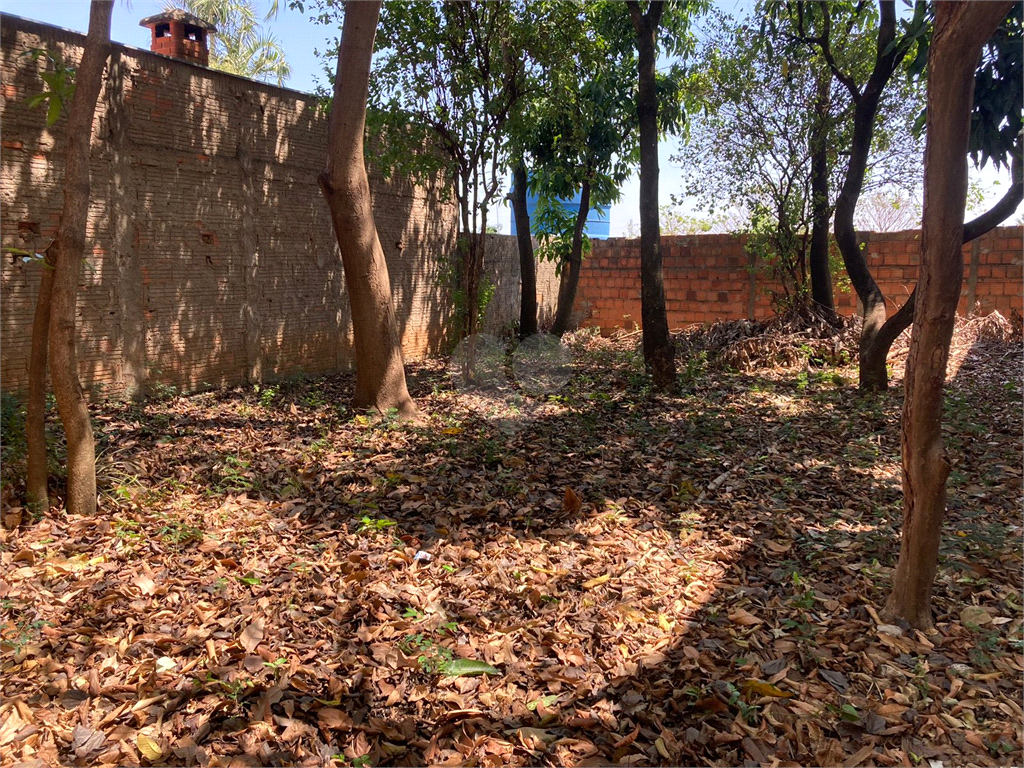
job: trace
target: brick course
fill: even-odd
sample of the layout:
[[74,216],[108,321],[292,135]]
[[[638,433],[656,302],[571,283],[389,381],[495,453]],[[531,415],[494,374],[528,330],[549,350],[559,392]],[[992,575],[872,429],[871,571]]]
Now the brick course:
[[[747,236],[717,235],[663,236],[662,249],[667,311],[670,327],[752,317],[763,320],[772,314],[771,291],[782,289],[759,272],[752,275],[744,248]],[[582,326],[599,326],[604,334],[640,323],[639,240],[620,238],[594,241],[592,255],[584,262],[577,301]],[[963,313],[976,303],[981,314],[996,310],[1007,316],[1024,308],[1024,255],[1022,251],[1022,227],[999,227],[964,247],[965,277],[959,311]],[[920,234],[916,231],[888,233],[860,233],[870,268],[893,312],[908,298],[916,283],[919,260]],[[852,289],[847,292],[835,291],[837,310],[852,314],[858,304]]]

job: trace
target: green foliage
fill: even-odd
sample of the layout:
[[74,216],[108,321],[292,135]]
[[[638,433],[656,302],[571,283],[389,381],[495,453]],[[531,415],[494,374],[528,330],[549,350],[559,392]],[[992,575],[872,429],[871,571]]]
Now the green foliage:
[[975,73],[975,86],[969,151],[974,162],[982,168],[990,158],[996,167],[1008,165],[1011,153],[1021,154],[1020,135],[1024,125],[1024,92],[1020,86],[1024,76],[1024,34],[1021,29],[1024,18],[1024,4],[1018,1],[985,46],[981,61]]
[[409,634],[399,643],[399,648],[407,655],[411,656],[415,655],[422,671],[427,674],[436,674],[441,672],[446,665],[454,660],[454,653],[451,648],[441,644],[436,636],[423,633]]
[[[177,0],[166,5],[167,9],[179,7],[217,27],[217,31],[210,39],[210,66],[215,69],[244,77],[275,83],[280,87],[292,72],[278,39],[264,29],[258,18],[256,3],[252,0]],[[268,21],[275,16],[277,6],[276,1],[262,22]]]
[[505,141],[504,128],[519,97],[526,63],[518,53],[524,37],[523,7],[509,3],[480,2],[442,3],[419,0],[415,2],[387,3],[383,7],[377,33],[377,52],[371,74],[369,103],[377,106],[367,114],[369,134],[382,137],[374,149],[376,163],[386,172],[433,182],[440,171],[449,177],[463,217],[463,232],[485,232],[487,212],[500,188],[499,167],[504,157]]
[[[452,313],[446,320],[445,335],[452,345],[458,340],[462,321],[468,310],[468,301],[463,278],[467,260],[467,248],[463,238],[456,254],[442,263],[438,278],[438,282],[447,292],[452,308]],[[478,326],[482,324],[486,311],[496,292],[496,287],[489,277],[484,274],[478,287],[476,306]]]
[[164,543],[177,546],[197,541],[202,541],[204,532],[202,528],[193,525],[183,520],[162,515],[165,519],[165,523],[157,529],[156,534]]
[[52,127],[68,109],[75,90],[75,69],[66,65],[59,53],[50,52],[43,49],[34,48],[24,52],[22,55],[31,58],[35,63],[45,59],[48,69],[39,74],[46,87],[42,92],[26,99],[26,106],[32,109],[46,104],[46,122],[48,127]]
[[381,518],[376,518],[365,515],[360,519],[360,523],[357,529],[357,533],[379,532],[398,525],[395,521]]
[[[536,46],[535,53],[540,69],[512,131],[513,154],[531,167],[530,187],[540,200],[530,228],[545,235],[540,257],[560,262],[568,258],[576,215],[565,210],[558,201],[578,194],[586,180],[590,191],[590,208],[618,200],[618,190],[639,162],[639,153],[635,94],[637,75],[635,32],[624,3],[541,3],[533,22],[545,44]],[[659,43],[672,62],[657,73],[660,130],[677,134],[684,126],[686,101],[693,88],[683,60],[692,52],[694,39],[689,28],[690,20],[705,8],[701,3],[669,4],[662,20]],[[583,252],[589,252],[589,242],[583,242]]]
[[[831,209],[846,169],[849,143],[852,137],[852,102],[849,92],[833,83],[819,52],[799,40],[801,22],[807,35],[817,20],[812,4],[799,4],[807,14],[799,23],[794,4],[768,4],[762,9],[760,30],[751,28],[749,20],[736,20],[719,12],[707,25],[709,37],[700,55],[700,66],[695,78],[705,109],[691,116],[691,126],[675,160],[687,171],[681,194],[672,198],[678,204],[689,198],[713,217],[719,208],[737,209],[762,220],[771,215],[782,228],[798,233],[808,230],[811,218],[811,154],[816,141],[823,141],[827,149]],[[921,143],[909,130],[923,101],[923,89],[916,83],[894,84],[882,97],[865,189],[916,189],[921,177]],[[835,42],[837,63],[846,70],[864,77],[874,56],[870,3],[856,15],[852,6],[836,3],[830,5],[833,17],[844,13],[843,37]]]
[[[1009,166],[1011,155],[1021,156],[1020,135],[1024,125],[1024,96],[1020,84],[1024,76],[1024,29],[1024,3],[1017,1],[985,46],[975,76],[974,102],[972,111],[969,153],[975,165],[982,169],[990,159],[996,167]],[[912,22],[902,22],[904,33],[912,41],[914,56],[907,69],[908,79],[925,81],[927,77],[927,61],[934,24],[934,4],[917,2]],[[920,136],[924,131],[927,112],[922,106],[913,129]]]
[[253,388],[255,394],[258,394],[260,405],[265,408],[270,408],[274,400],[277,396],[279,392],[279,387],[275,386],[267,386],[262,388],[258,383]]
[[[531,221],[531,228],[537,235],[539,246],[537,250],[537,256],[542,259],[554,262],[556,266],[556,274],[560,275],[561,271],[570,259],[576,221],[576,214],[566,209],[550,192],[540,196]],[[590,238],[584,233],[581,238],[581,256],[586,257],[593,250]]]
[[805,307],[809,300],[809,283],[807,277],[807,257],[809,246],[806,221],[798,221],[800,200],[790,199],[788,205],[773,213],[757,203],[752,211],[748,239],[744,250],[753,257],[753,269],[767,275],[782,286],[782,292],[772,290],[772,303],[776,311],[782,312]]
[[218,472],[217,490],[231,493],[248,492],[257,490],[259,485],[251,470],[251,462],[233,454],[225,454],[216,468]]

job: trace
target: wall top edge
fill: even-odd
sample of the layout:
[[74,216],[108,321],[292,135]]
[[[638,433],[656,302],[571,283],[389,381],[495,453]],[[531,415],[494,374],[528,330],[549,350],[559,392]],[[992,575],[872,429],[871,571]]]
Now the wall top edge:
[[[199,73],[212,78],[227,78],[245,83],[249,88],[255,88],[270,94],[294,97],[307,101],[315,102],[319,100],[315,94],[280,86],[222,71],[127,44],[112,41],[113,49],[142,58],[148,57],[164,64],[170,63],[194,69]],[[16,31],[39,34],[41,36],[55,37],[67,42],[84,46],[86,35],[73,30],[3,12],[0,12],[0,28],[6,32],[8,27]]]

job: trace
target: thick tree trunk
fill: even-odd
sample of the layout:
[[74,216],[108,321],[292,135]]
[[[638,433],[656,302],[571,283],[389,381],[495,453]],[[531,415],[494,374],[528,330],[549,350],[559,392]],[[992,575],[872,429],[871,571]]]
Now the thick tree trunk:
[[901,48],[892,45],[896,32],[895,3],[891,0],[880,0],[879,7],[880,14],[874,66],[864,88],[856,94],[853,121],[854,126],[847,172],[836,203],[834,229],[836,241],[852,284],[862,304],[864,321],[860,344],[860,388],[867,390],[885,389],[887,385],[884,357],[881,362],[882,377],[877,377],[878,363],[872,356],[874,350],[873,341],[887,316],[884,296],[871,275],[864,255],[860,248],[854,225],[854,215],[864,182],[879,102],[885,87],[905,54]]
[[829,217],[828,112],[831,84],[831,74],[823,68],[817,75],[817,91],[815,105],[816,121],[811,137],[811,165],[812,223],[809,260],[811,283],[811,298],[817,310],[830,321],[834,321],[836,317],[829,261]]
[[645,365],[651,375],[656,389],[666,389],[676,380],[675,351],[668,327],[661,255],[658,191],[659,179],[656,73],[656,36],[664,6],[663,0],[652,0],[646,14],[642,14],[637,0],[630,0],[627,4],[636,35],[638,50],[638,85],[637,108],[639,128],[640,166],[639,214],[641,233],[641,316]]
[[536,261],[534,253],[527,202],[527,173],[524,164],[520,161],[513,166],[513,184],[511,192],[511,201],[516,224],[521,276],[521,305],[519,331],[519,338],[524,339],[538,333],[536,273]]
[[576,219],[574,224],[573,237],[567,264],[563,265],[556,314],[551,333],[561,338],[568,329],[572,314],[580,276],[582,263],[583,235],[590,209],[591,188],[589,180],[583,180],[580,202]]
[[[889,317],[870,342],[870,348],[866,357],[862,359],[861,368],[870,367],[868,375],[872,380],[884,379],[888,383],[886,364],[887,357],[892,345],[902,332],[913,325],[917,292],[916,286],[911,295],[905,303],[896,313]],[[1024,198],[1024,177],[1019,151],[1011,158],[1011,186],[1001,199],[990,209],[964,225],[963,230],[963,244],[971,242],[997,226],[1011,216]],[[864,359],[869,360],[866,365]]]
[[353,407],[384,412],[394,409],[407,418],[417,411],[407,389],[399,330],[392,301],[388,269],[375,226],[363,151],[363,143],[369,72],[381,2],[347,2],[338,61],[329,130],[327,163],[318,180],[329,206],[341,253],[351,309],[356,359],[356,384]]
[[923,630],[932,626],[931,600],[946,500],[946,482],[950,469],[941,438],[943,391],[950,345],[963,274],[963,221],[967,189],[967,153],[974,86],[974,74],[983,45],[1012,6],[1011,2],[989,3],[947,2],[936,4],[935,26],[929,53],[928,110],[925,157],[924,206],[921,245],[921,264],[915,311],[916,318],[907,365],[901,439],[904,500],[904,518],[900,554],[890,594],[883,613],[888,619],[902,619]]
[[96,510],[95,449],[88,407],[79,379],[75,345],[77,294],[85,251],[85,236],[91,188],[89,164],[93,119],[110,47],[112,0],[92,0],[89,28],[82,58],[76,76],[76,89],[69,108],[63,206],[56,236],[49,249],[54,265],[50,303],[49,348],[51,377],[59,414],[65,431],[68,457],[66,511],[73,515],[93,515]]
[[28,398],[26,405],[27,475],[26,495],[29,508],[35,512],[44,512],[49,508],[48,487],[48,463],[45,430],[47,356],[51,308],[51,299],[54,271],[53,258],[48,248],[41,266],[42,273],[33,323],[29,371]]

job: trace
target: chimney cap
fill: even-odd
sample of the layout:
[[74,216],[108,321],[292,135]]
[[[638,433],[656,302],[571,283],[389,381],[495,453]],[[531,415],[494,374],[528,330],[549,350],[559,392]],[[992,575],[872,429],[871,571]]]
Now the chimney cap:
[[194,26],[199,27],[209,32],[216,33],[217,30],[215,26],[181,9],[174,8],[143,19],[138,24],[143,27],[151,27],[163,22],[178,21]]

